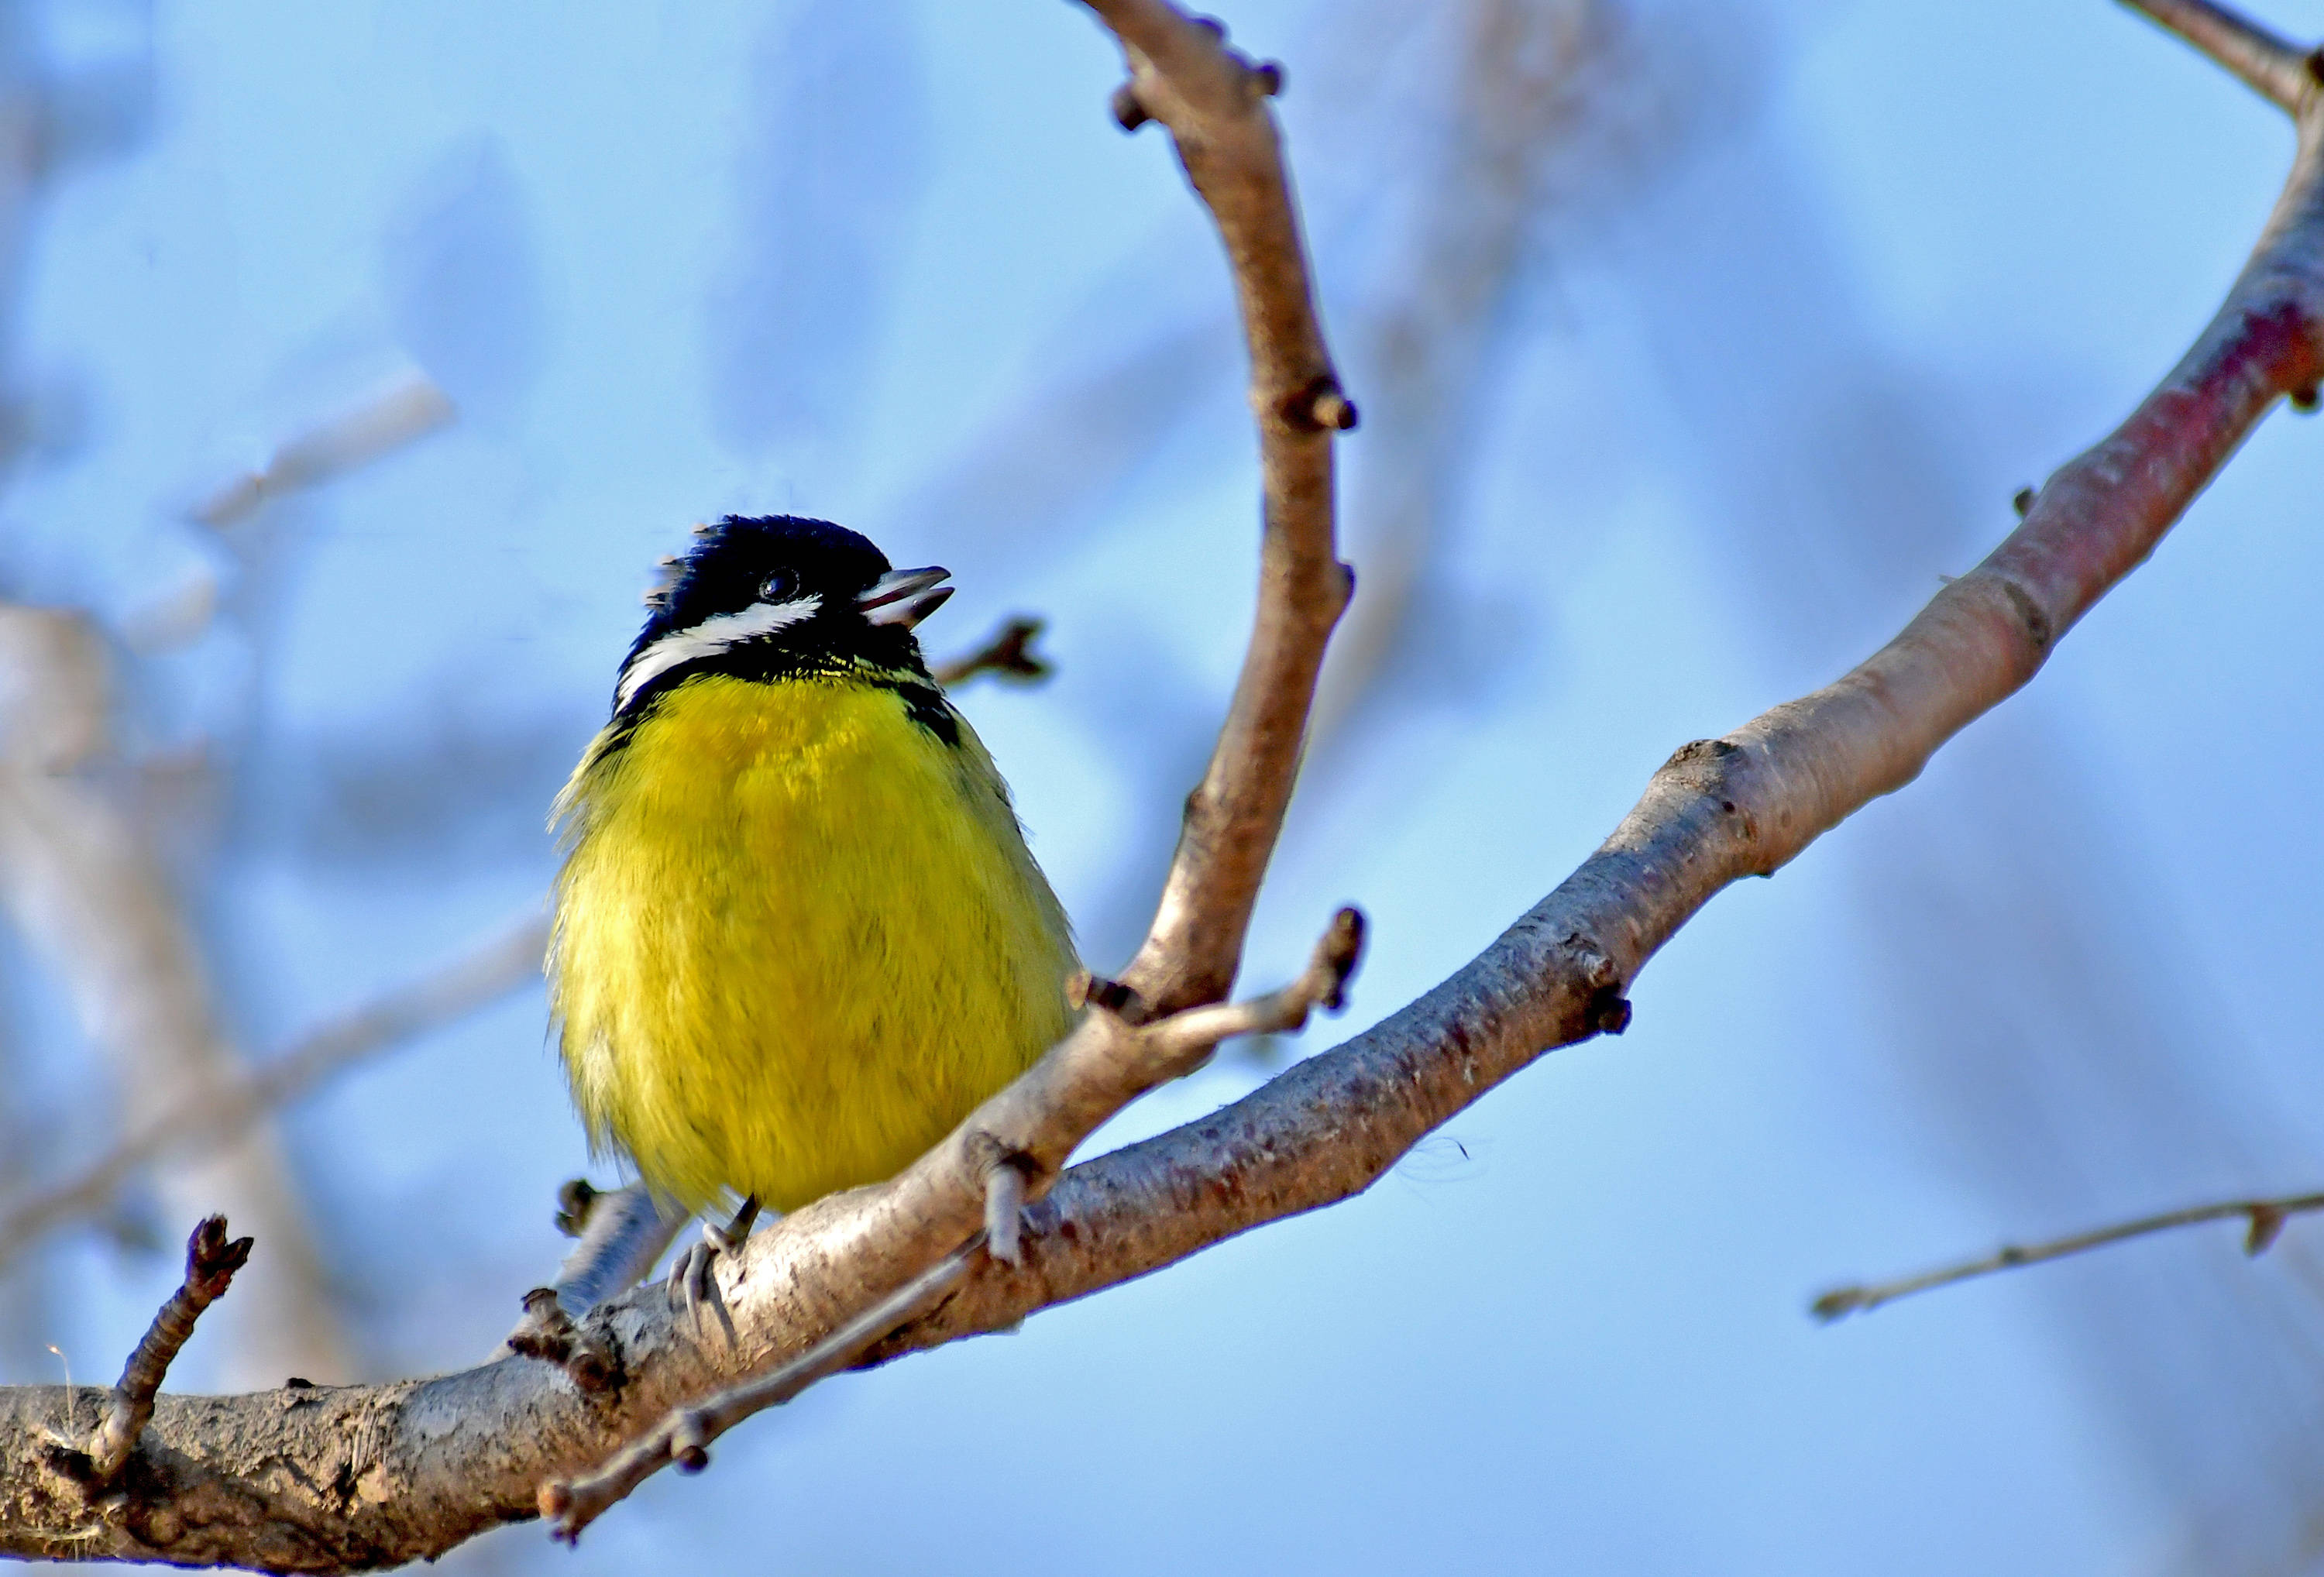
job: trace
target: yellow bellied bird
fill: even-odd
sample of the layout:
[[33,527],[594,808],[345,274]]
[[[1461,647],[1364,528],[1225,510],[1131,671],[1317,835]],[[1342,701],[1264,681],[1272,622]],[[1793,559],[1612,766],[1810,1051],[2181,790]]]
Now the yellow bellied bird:
[[944,569],[896,570],[867,539],[820,520],[732,517],[696,530],[621,668],[610,716],[556,803],[567,855],[556,884],[549,998],[573,1096],[595,1148],[618,1153],[664,1201],[697,1213],[740,1200],[733,1228],[706,1230],[714,1246],[745,1230],[759,1204],[787,1212],[830,1191],[891,1176],[1035,1060],[1070,1027],[1065,987],[1077,964],[1066,918],[1027,847],[1006,787],[982,743],[930,677],[914,628],[951,594]]

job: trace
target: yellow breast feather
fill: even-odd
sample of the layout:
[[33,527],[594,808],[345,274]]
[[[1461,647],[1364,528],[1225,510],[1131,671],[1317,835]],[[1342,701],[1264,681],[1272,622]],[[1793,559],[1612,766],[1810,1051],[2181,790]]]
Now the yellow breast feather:
[[595,1144],[625,1153],[649,1185],[689,1209],[750,1194],[778,1211],[894,1174],[1034,1060],[1069,1027],[1064,987],[1076,964],[1065,918],[1024,844],[999,773],[964,720],[954,746],[915,722],[895,690],[839,675],[759,681],[705,673],[662,695],[624,738],[612,726],[591,747],[558,803],[571,848],[558,885],[550,1000],[576,1102]]

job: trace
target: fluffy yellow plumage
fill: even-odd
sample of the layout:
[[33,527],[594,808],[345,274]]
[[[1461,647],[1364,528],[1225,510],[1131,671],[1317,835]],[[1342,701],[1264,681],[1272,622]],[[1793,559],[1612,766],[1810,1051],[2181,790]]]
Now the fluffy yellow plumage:
[[[1065,919],[1023,842],[1002,781],[980,741],[928,682],[913,647],[909,673],[820,650],[824,636],[803,627],[717,648],[668,619],[658,647],[642,636],[624,673],[623,705],[587,752],[559,802],[570,851],[558,884],[551,997],[575,1099],[595,1141],[626,1153],[649,1185],[696,1211],[733,1194],[787,1211],[830,1191],[892,1176],[1032,1061],[1068,1028],[1065,984],[1075,964]],[[685,641],[689,669],[654,660]],[[654,689],[633,698],[631,677],[643,668]],[[772,614],[732,610],[707,618],[770,620]]]

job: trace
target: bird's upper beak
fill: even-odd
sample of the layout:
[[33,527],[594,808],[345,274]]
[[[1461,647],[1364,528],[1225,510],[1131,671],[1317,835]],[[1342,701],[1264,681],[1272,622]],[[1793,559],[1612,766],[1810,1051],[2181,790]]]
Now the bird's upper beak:
[[932,567],[889,572],[859,597],[858,607],[869,622],[875,624],[899,624],[908,629],[918,624],[951,596],[955,587],[940,584],[948,577],[949,570]]

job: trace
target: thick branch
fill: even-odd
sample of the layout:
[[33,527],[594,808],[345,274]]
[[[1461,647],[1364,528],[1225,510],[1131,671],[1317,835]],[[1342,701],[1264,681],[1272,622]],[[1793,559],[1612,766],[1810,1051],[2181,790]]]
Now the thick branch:
[[2208,0],[2120,0],[2181,37],[2285,111],[2298,114],[2304,99],[2318,90],[2317,55],[2307,53],[2232,9]]
[[2031,1245],[2005,1245],[1991,1255],[1886,1282],[1843,1286],[1819,1296],[1811,1305],[1812,1314],[1828,1323],[1852,1313],[1866,1312],[1904,1296],[2006,1270],[2071,1256],[2141,1236],[2220,1220],[2241,1219],[2246,1223],[2246,1252],[2255,1257],[2271,1246],[2291,1215],[2324,1210],[2324,1193],[2228,1201],[2172,1211]]

